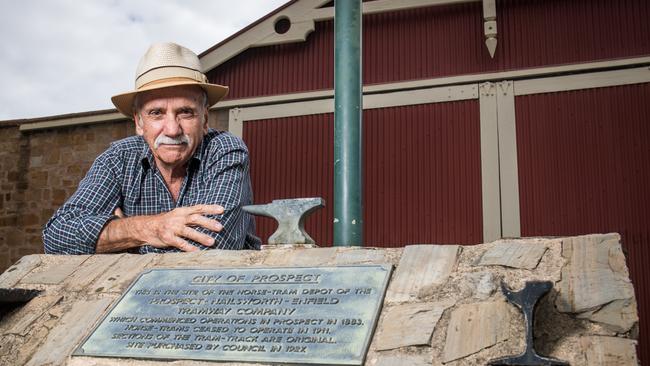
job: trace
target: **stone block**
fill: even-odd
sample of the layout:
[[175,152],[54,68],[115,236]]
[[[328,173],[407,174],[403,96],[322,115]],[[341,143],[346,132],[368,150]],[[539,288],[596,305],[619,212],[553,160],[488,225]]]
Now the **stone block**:
[[[31,214],[28,214],[24,215],[18,216],[18,225],[25,227],[28,226],[41,225],[41,221],[40,217],[37,216],[39,215]],[[32,204],[37,205],[35,204],[37,203],[33,202],[29,204],[32,205]]]
[[87,255],[72,256],[50,255],[42,255],[42,264],[36,269],[23,278],[20,282],[20,284],[36,284],[55,285],[60,283],[77,269],[89,256]]
[[535,269],[547,249],[546,245],[542,245],[535,243],[529,243],[518,241],[502,242],[487,250],[476,263],[477,266],[498,265],[514,268]]
[[372,366],[428,366],[432,365],[432,361],[433,357],[429,352],[424,354],[416,354],[418,355],[407,354],[384,356],[374,360],[370,360],[369,363]]
[[441,302],[428,302],[422,303],[402,304],[391,307],[384,311],[383,319],[376,335],[375,346],[376,350],[388,350],[403,347],[423,345],[428,345],[431,339],[432,334],[437,323],[445,310],[454,305],[454,301],[449,300]]
[[342,250],[338,251],[336,255],[335,261],[335,265],[365,264],[372,263],[381,263],[386,261],[385,250],[375,249],[377,250],[360,249],[342,248]]
[[443,354],[443,362],[445,363],[453,361],[481,351],[481,350],[494,345],[507,339],[509,335],[510,318],[508,306],[505,302],[497,301],[499,302],[486,302],[462,305],[458,307],[452,312],[450,321],[447,330]]
[[253,252],[251,251],[213,250],[202,251],[182,253],[167,253],[159,257],[155,265],[156,268],[202,268],[229,267],[246,266],[251,264],[248,254]]
[[35,320],[42,316],[45,313],[54,305],[62,299],[63,295],[42,295],[36,297],[14,313],[3,323],[12,325],[9,328],[3,331],[4,334],[14,334],[24,336],[29,332],[31,327]]
[[30,168],[37,168],[42,167],[43,163],[43,157],[41,156],[31,156],[30,159]]
[[0,287],[5,288],[9,288],[14,286],[26,275],[37,267],[41,262],[41,255],[29,255],[23,257],[17,262],[12,266],[8,268],[5,272],[0,275]]
[[625,333],[631,330],[632,328],[639,320],[637,312],[637,303],[632,299],[628,299],[626,300],[616,300],[603,306],[603,307],[595,311],[588,311],[577,315],[578,318],[585,318],[604,325],[613,331],[619,333]]
[[0,217],[0,226],[16,226],[18,221],[18,217],[15,215],[7,215],[9,216],[4,216]]
[[102,275],[93,282],[89,288],[91,293],[99,293],[122,292],[145,268],[155,258],[154,254],[141,255],[135,254],[124,254],[121,258]]
[[445,283],[450,274],[455,267],[459,250],[459,246],[455,245],[415,245],[411,246],[407,246],[404,250],[397,269],[386,296],[386,301],[390,303],[411,301],[422,296],[421,292],[429,292],[436,287]]
[[65,190],[63,189],[53,189],[52,192],[52,197],[53,203],[58,204],[64,203],[68,196]]
[[79,291],[86,287],[94,280],[101,275],[107,272],[108,268],[120,260],[123,256],[122,254],[99,254],[97,255],[92,255],[86,260],[69,276],[64,280],[64,285],[68,290],[75,291]]
[[480,300],[486,300],[495,293],[498,287],[496,277],[490,272],[485,272],[476,272],[468,273],[464,278],[464,280],[460,282],[461,286],[465,293],[469,293],[471,296]]
[[82,339],[98,320],[114,299],[111,298],[104,298],[96,300],[80,301],[74,304],[70,310],[62,317],[58,323],[49,333],[44,343],[37,351],[29,361],[26,366],[49,365],[58,365],[63,364],[65,360],[72,352]]
[[271,266],[321,266],[331,264],[334,262],[338,251],[337,248],[331,247],[323,247],[325,248],[301,249],[297,249],[293,250],[289,249],[269,249],[263,262],[264,265]]
[[617,337],[593,336],[589,336],[580,338],[580,344],[586,359],[586,365],[601,365],[624,366],[637,366],[638,362],[635,349],[636,341]]
[[628,300],[633,298],[634,292],[625,264],[625,258],[619,241],[620,237],[616,234],[607,235],[592,235],[563,239],[562,248],[562,255],[567,261],[562,270],[562,278],[558,285],[560,292],[555,304],[560,312],[578,313],[596,310],[604,305],[616,300]]

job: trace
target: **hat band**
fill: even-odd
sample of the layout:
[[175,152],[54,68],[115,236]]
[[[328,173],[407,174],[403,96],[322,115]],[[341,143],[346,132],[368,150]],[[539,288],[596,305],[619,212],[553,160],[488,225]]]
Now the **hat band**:
[[145,86],[154,84],[157,82],[166,82],[175,78],[188,80],[189,79],[201,83],[207,82],[207,78],[203,73],[190,69],[182,67],[162,67],[153,69],[139,76],[136,80],[135,86],[136,90],[145,87]]
[[198,81],[192,78],[172,77],[174,78],[171,78],[156,80],[150,82],[139,87],[138,90],[149,89],[153,86],[164,84],[171,84],[168,86],[178,85],[179,83],[182,84],[187,84],[188,81],[195,83],[198,83]]

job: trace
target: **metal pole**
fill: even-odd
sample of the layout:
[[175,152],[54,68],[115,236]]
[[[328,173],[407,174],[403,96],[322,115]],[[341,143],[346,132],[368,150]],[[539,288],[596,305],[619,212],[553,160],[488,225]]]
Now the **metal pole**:
[[362,195],[362,129],[361,26],[362,21],[361,0],[335,0],[335,77],[334,172],[334,246],[363,246]]

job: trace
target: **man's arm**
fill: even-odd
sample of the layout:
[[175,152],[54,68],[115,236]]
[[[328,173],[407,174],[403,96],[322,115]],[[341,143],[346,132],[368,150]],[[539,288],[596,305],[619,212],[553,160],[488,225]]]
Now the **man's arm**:
[[200,227],[207,231],[221,231],[221,224],[215,220],[207,218],[203,215],[217,215],[223,212],[223,207],[202,205],[180,208],[157,215],[122,218],[114,213],[121,203],[121,178],[115,173],[120,171],[110,164],[117,158],[109,150],[97,158],[73,195],[54,215],[47,223],[43,232],[45,252],[49,254],[89,254],[121,251],[147,243],[159,248],[176,247],[182,250],[198,250],[195,246],[189,244],[184,237],[206,246],[214,245],[214,239],[205,233],[198,232],[196,228]]
[[107,223],[114,218],[113,212],[120,202],[120,190],[119,179],[107,163],[111,157],[111,152],[107,151],[100,155],[95,161],[86,175],[81,181],[77,190],[55,213],[45,226],[43,234],[45,253],[52,254],[90,254],[95,253],[95,245],[100,232]]
[[[207,247],[214,245],[214,240],[210,235],[197,231],[197,226],[209,231],[219,232],[223,226],[217,221],[206,217],[203,215],[218,215],[224,212],[223,207],[216,205],[196,205],[189,207],[180,207],[168,212],[156,215],[121,218],[110,221],[100,233],[96,248],[96,253],[105,253],[121,251],[146,244],[159,248],[175,247],[185,251],[195,251],[200,249],[186,241],[187,238]],[[117,217],[122,216],[118,212]]]
[[219,147],[206,162],[205,173],[201,190],[201,203],[208,204],[216,204],[225,208],[222,214],[207,216],[218,221],[224,226],[220,232],[211,232],[199,227],[199,231],[212,236],[215,240],[215,247],[219,249],[259,249],[260,242],[258,238],[254,236],[254,219],[241,209],[242,205],[252,204],[252,192],[249,173],[249,158],[248,151],[244,142],[228,133],[224,133],[216,138],[220,139]]

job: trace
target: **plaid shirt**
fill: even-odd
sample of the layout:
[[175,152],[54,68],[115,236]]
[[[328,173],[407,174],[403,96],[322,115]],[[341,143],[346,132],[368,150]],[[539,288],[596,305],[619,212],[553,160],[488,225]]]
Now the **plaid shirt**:
[[[132,136],[113,143],[109,148],[97,158],[76,191],[48,222],[43,232],[45,252],[51,254],[91,254],[95,252],[96,243],[103,228],[110,220],[118,218],[112,214],[120,206],[125,216],[153,215],[170,211],[177,207],[201,204],[218,204],[225,208],[224,214],[208,216],[219,221],[224,227],[221,232],[216,233],[203,228],[195,229],[216,238],[216,246],[206,247],[191,240],[187,241],[202,249],[259,249],[261,242],[254,234],[255,226],[253,217],[241,210],[241,205],[252,204],[252,193],[249,174],[248,151],[243,142],[229,133],[210,129],[188,163],[187,174],[182,185],[178,201],[174,201],[155,165],[153,154],[142,136]],[[177,248],[159,249],[146,244],[138,248],[140,253],[179,252]]]

